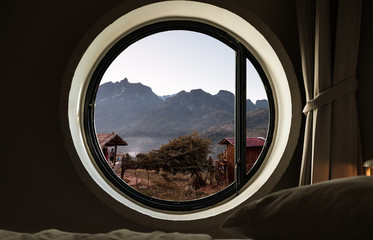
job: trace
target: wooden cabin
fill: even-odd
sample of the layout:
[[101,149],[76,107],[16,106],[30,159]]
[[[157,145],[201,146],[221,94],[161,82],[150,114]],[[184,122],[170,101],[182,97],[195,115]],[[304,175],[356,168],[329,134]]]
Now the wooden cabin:
[[[255,137],[247,137],[246,140],[246,172],[248,172],[252,167],[255,163],[261,152],[265,142],[265,138]],[[221,140],[218,144],[225,145],[226,145],[226,149],[223,154],[227,164],[227,174],[228,180],[229,182],[233,182],[235,173],[234,174],[235,164],[235,155],[234,153],[235,139],[233,137],[227,138]]]

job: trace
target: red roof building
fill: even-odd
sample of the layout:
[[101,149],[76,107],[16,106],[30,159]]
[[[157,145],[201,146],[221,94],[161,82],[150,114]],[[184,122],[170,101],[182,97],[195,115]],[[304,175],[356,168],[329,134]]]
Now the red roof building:
[[[264,138],[256,137],[249,137],[247,138],[246,139],[246,172],[248,172],[252,167],[255,163],[260,154],[265,143],[265,139]],[[228,180],[229,182],[233,182],[235,173],[234,174],[235,164],[235,160],[234,162],[235,155],[234,148],[235,142],[235,138],[231,137],[230,138],[226,138],[221,141],[217,144],[226,145],[226,149],[223,154],[225,159],[227,163],[227,174]]]
[[[265,142],[265,140],[264,138],[256,137],[250,137],[246,138],[246,147],[263,147]],[[224,145],[225,144],[229,144],[234,145],[235,143],[235,138],[231,137],[230,138],[226,138],[220,141],[218,144]]]

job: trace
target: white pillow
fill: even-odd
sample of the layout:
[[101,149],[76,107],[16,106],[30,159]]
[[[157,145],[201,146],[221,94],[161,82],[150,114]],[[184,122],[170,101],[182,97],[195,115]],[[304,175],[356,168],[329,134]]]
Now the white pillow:
[[279,191],[252,202],[231,215],[222,225],[222,229],[233,235],[240,237],[248,237],[256,239],[366,239],[373,239],[373,177],[360,176],[333,180],[312,185],[293,188]]

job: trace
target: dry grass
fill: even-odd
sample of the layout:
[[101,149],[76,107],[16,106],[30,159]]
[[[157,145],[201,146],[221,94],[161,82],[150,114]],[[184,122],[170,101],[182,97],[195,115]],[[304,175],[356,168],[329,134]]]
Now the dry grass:
[[[207,186],[194,190],[192,186],[192,180],[190,174],[187,175],[179,173],[175,175],[165,172],[161,172],[157,173],[153,171],[146,172],[148,171],[141,169],[135,170],[129,169],[125,171],[123,179],[126,183],[135,189],[142,193],[152,197],[165,200],[180,201],[184,201],[197,199],[205,197],[211,195],[220,191],[229,185],[228,183],[218,184],[214,182],[210,183],[207,179]],[[148,173],[149,175],[149,182],[148,179]],[[206,176],[202,176],[203,178]]]

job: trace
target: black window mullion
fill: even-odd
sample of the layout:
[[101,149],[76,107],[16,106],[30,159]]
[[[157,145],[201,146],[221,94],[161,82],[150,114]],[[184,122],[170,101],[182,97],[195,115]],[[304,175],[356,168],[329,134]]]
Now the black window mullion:
[[246,56],[245,49],[243,45],[239,43],[236,55],[236,78],[235,101],[235,164],[236,184],[237,190],[243,185],[246,172]]

